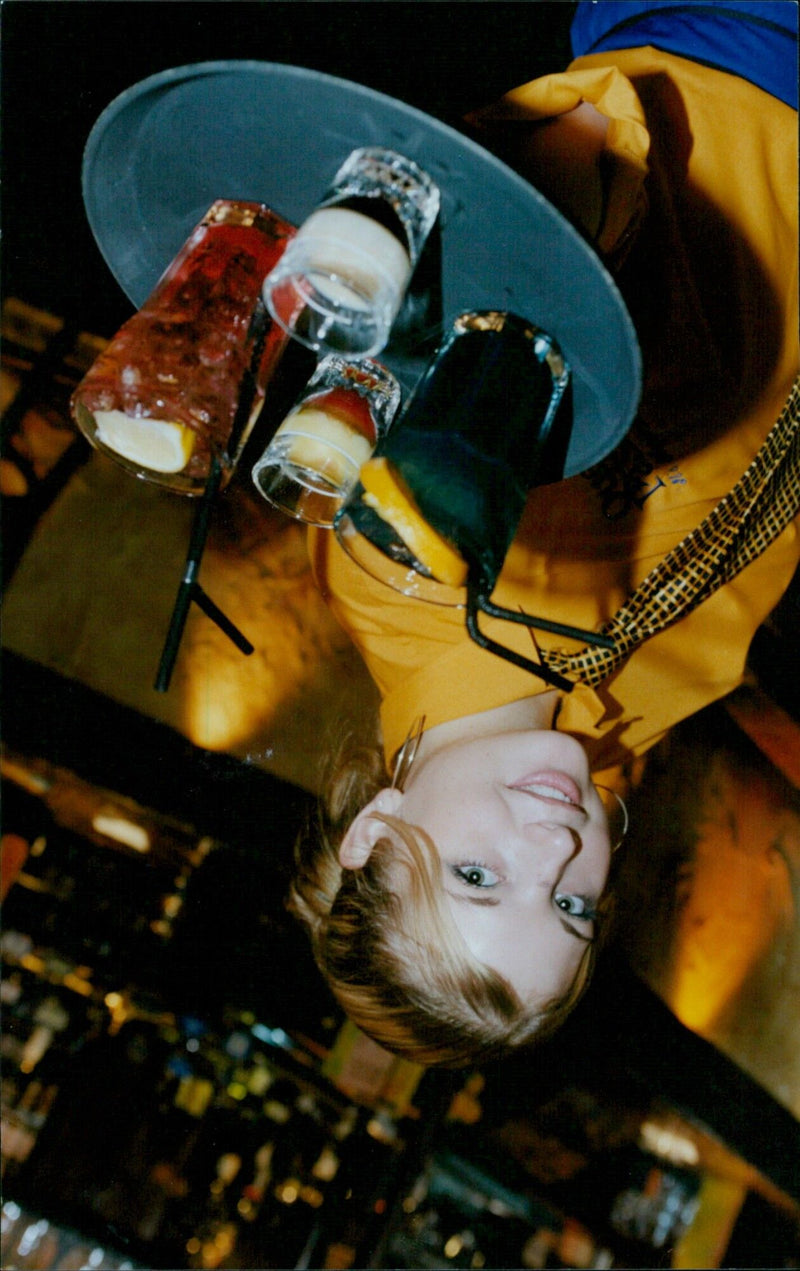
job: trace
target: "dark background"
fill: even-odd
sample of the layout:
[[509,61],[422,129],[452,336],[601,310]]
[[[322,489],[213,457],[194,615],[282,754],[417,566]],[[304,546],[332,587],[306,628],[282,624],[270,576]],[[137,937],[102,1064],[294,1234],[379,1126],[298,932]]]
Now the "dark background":
[[2,5],[3,205],[3,291],[108,336],[130,315],[130,306],[102,261],[84,214],[80,186],[81,156],[92,125],[109,102],[133,83],[166,68],[204,60],[246,58],[305,66],[364,83],[454,123],[469,110],[548,70],[560,69],[570,60],[569,27],[574,5],[560,0],[477,0],[473,2],[377,0],[246,0],[8,0]]

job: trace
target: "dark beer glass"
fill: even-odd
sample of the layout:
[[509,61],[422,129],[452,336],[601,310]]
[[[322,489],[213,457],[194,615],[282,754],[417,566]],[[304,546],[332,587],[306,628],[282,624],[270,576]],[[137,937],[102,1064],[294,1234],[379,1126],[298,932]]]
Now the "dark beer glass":
[[[570,370],[555,339],[541,328],[513,314],[489,311],[461,313],[426,369],[405,412],[379,444],[375,456],[386,458],[397,472],[425,522],[462,556],[470,580],[489,596],[518,526],[529,488],[561,478],[571,427]],[[365,501],[364,487],[360,482],[336,518],[335,527],[340,544],[367,572],[397,590],[438,603],[464,605],[465,589],[437,581],[392,525]]]

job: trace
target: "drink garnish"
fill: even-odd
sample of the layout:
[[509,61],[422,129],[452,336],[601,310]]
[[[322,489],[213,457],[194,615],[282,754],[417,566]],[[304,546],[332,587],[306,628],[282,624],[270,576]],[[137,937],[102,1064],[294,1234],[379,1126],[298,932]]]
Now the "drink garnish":
[[111,450],[146,469],[162,473],[178,473],[184,469],[194,450],[196,435],[191,429],[179,423],[154,419],[149,417],[131,417],[118,409],[94,411],[98,439]]
[[343,416],[330,411],[326,404],[319,408],[317,399],[313,399],[289,415],[276,436],[280,440],[284,428],[290,445],[285,455],[290,463],[311,469],[336,484],[346,479],[352,469],[352,476],[371,454],[372,444],[358,427],[350,426],[352,417],[348,414],[346,423]]
[[359,394],[355,388],[334,387],[310,399],[306,406],[312,406],[328,415],[334,416],[342,420],[352,428],[356,429],[373,444],[376,436],[375,424],[367,400]]
[[424,519],[409,488],[395,467],[384,456],[368,460],[361,469],[360,478],[364,491],[363,502],[375,511],[380,518],[389,524],[405,543],[409,550],[426,568],[434,579],[452,587],[464,586],[468,572],[468,565],[451,543]]

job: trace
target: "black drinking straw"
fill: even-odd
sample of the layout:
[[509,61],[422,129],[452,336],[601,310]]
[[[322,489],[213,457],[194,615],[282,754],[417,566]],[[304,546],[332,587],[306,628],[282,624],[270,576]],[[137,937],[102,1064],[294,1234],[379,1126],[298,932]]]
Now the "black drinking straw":
[[[203,590],[197,578],[209,530],[212,509],[220,488],[223,469],[216,455],[212,455],[208,479],[194,518],[184,573],[176,598],[154,686],[156,692],[166,692],[169,686],[191,603],[195,602],[246,657],[254,652],[254,647]],[[263,300],[259,298],[251,320],[250,337],[254,340],[248,368],[243,376],[228,445],[228,454],[235,454],[244,430],[249,421],[258,386],[257,371],[271,323]]]
[[208,479],[194,518],[184,572],[178,591],[162,653],[154,686],[156,692],[166,692],[169,686],[191,603],[195,603],[246,656],[252,654],[255,648],[203,590],[197,579],[208,534],[213,506],[220,487],[222,472],[220,463],[216,455],[212,460]]
[[584,641],[589,644],[614,651],[616,647],[613,640],[608,636],[507,609],[494,604],[486,593],[482,580],[470,576],[467,587],[467,602],[466,625],[469,636],[480,647],[533,674],[547,683],[563,691],[570,692],[574,686],[572,682],[541,663],[537,663],[501,645],[480,631],[478,624],[478,613],[482,612],[492,617],[565,637]]

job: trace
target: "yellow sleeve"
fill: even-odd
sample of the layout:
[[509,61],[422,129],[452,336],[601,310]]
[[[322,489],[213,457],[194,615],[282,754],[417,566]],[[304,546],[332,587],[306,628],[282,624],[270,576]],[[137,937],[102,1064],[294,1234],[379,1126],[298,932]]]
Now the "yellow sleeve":
[[[642,106],[632,83],[614,66],[570,70],[538,78],[511,91],[497,102],[467,116],[480,139],[483,133],[490,148],[499,143],[502,150],[504,132],[512,132],[521,126],[539,123],[567,114],[583,103],[590,104],[609,121],[605,140],[604,203],[603,217],[595,246],[606,258],[615,254],[629,238],[646,210],[645,181],[650,140]],[[536,185],[536,173],[523,173]]]

